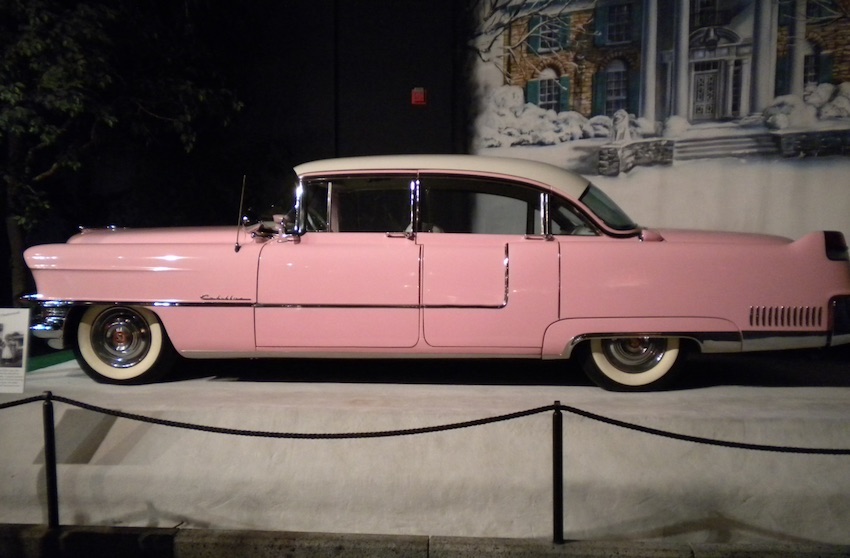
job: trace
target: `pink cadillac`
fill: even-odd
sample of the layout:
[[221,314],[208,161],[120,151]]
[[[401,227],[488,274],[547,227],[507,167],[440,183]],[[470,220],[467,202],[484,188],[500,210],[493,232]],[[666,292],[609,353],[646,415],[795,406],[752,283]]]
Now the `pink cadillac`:
[[759,235],[641,228],[588,180],[556,167],[524,160],[468,156],[415,156],[341,158],[296,166],[298,180],[293,211],[270,220],[230,227],[83,231],[63,244],[36,246],[25,253],[38,287],[34,333],[57,347],[73,346],[82,369],[98,382],[129,384],[160,380],[179,356],[188,358],[301,357],[496,357],[558,359],[577,357],[592,381],[610,390],[657,390],[672,383],[687,351],[724,352],[821,347],[850,342],[850,267],[846,242],[839,232],[814,232],[798,240]]

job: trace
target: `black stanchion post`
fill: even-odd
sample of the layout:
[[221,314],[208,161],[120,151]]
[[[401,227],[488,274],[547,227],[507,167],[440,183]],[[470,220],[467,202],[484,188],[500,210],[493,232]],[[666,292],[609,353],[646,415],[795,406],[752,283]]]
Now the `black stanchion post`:
[[43,412],[44,449],[46,486],[48,503],[48,528],[55,529],[59,527],[58,488],[57,477],[57,471],[54,414],[52,400],[52,393],[48,391],[44,393]]
[[555,401],[554,405],[553,422],[553,541],[556,545],[565,543],[564,534],[564,513],[563,490],[563,420],[560,401]]

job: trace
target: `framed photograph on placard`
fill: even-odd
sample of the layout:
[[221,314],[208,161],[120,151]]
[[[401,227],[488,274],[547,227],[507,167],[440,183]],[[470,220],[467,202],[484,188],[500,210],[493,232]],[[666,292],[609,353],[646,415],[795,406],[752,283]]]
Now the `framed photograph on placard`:
[[0,392],[7,393],[16,393],[23,392],[27,360],[27,334],[29,323],[29,309],[17,308],[0,309]]

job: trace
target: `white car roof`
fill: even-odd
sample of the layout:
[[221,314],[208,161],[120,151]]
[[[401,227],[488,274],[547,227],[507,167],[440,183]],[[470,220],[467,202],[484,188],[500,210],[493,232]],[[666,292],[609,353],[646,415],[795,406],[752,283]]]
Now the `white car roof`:
[[547,163],[516,158],[469,155],[385,155],[327,159],[300,164],[293,169],[299,178],[318,177],[350,173],[399,171],[404,172],[422,172],[441,171],[525,180],[542,184],[575,199],[579,198],[589,184],[588,180],[577,174]]

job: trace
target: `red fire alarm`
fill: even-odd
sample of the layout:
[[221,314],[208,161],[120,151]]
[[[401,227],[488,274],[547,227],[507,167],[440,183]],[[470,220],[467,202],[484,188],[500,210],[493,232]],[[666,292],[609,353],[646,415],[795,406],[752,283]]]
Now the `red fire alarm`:
[[411,92],[411,104],[414,106],[423,106],[427,105],[427,90],[423,87],[414,87]]

